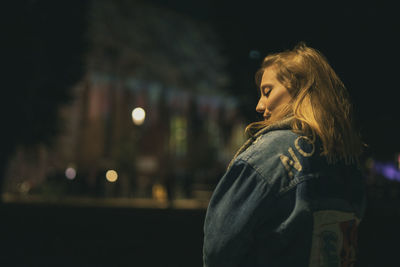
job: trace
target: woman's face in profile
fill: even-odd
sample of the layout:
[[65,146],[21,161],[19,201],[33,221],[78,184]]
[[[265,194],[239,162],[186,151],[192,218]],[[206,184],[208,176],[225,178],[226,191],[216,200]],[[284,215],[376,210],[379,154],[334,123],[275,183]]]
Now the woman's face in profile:
[[288,91],[276,78],[276,72],[274,67],[270,66],[265,69],[262,78],[260,86],[260,92],[261,90],[260,98],[256,107],[256,111],[262,114],[265,120],[266,120],[280,107],[290,102],[292,97]]

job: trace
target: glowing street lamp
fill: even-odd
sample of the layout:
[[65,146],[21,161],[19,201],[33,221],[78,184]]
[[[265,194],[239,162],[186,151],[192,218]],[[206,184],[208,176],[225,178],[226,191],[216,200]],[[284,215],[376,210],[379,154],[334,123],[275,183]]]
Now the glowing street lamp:
[[136,107],[138,108],[133,109],[132,114],[132,119],[135,125],[142,125],[145,119],[146,114],[144,109],[140,107]]

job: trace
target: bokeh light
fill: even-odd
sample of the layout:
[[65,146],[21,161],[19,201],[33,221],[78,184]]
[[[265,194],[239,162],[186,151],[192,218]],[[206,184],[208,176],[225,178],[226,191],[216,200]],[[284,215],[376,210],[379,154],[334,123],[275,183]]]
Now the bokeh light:
[[400,181],[400,172],[393,163],[383,162],[379,162],[375,161],[374,166],[374,170],[378,173],[382,175],[386,178],[390,180],[393,180]]
[[30,183],[26,181],[22,182],[19,186],[19,191],[24,194],[28,193],[31,188]]
[[254,59],[259,59],[261,55],[259,51],[257,50],[251,50],[249,53],[249,58]]
[[135,125],[139,125],[143,124],[143,123],[145,119],[146,113],[144,109],[140,107],[136,107],[132,112],[132,118]]
[[152,192],[153,198],[159,201],[163,202],[167,200],[167,193],[166,188],[162,185],[158,183],[155,183],[152,188]]
[[400,171],[400,153],[397,153],[397,167]]
[[114,170],[108,170],[106,173],[106,177],[107,181],[111,182],[115,182],[118,178],[118,175],[116,171]]
[[72,167],[68,167],[65,171],[65,175],[67,179],[71,180],[75,179],[76,175],[76,170]]

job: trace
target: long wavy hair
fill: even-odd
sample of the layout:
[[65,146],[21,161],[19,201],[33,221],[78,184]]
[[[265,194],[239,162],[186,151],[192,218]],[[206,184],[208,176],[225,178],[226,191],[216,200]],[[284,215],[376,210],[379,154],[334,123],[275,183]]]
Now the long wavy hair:
[[255,81],[259,88],[265,68],[274,67],[278,81],[287,88],[292,97],[292,101],[275,112],[268,120],[250,123],[246,128],[246,133],[252,135],[262,128],[280,121],[284,118],[292,117],[291,126],[293,131],[309,136],[313,141],[318,136],[322,142],[322,150],[321,155],[325,155],[330,163],[343,158],[346,163],[358,161],[363,149],[363,144],[354,123],[351,103],[346,87],[329,64],[327,60],[318,50],[309,47],[301,41],[294,49],[268,55],[263,61],[260,69],[256,72]]

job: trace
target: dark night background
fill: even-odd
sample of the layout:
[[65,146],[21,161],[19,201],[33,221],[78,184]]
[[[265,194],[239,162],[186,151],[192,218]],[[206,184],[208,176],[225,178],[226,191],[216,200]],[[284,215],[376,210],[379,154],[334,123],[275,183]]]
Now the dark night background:
[[[243,99],[243,109],[249,122],[257,117],[254,108],[257,97],[253,77],[263,57],[269,53],[291,48],[300,41],[304,41],[324,54],[348,88],[354,104],[358,123],[364,140],[369,146],[366,153],[377,158],[392,159],[400,150],[398,108],[399,33],[400,27],[398,11],[389,1],[366,1],[362,2],[332,1],[213,1],[153,0],[147,1],[183,14],[192,19],[206,23],[213,27],[223,42],[222,52],[228,60],[228,68],[233,80],[231,88],[233,94]],[[87,208],[69,208],[47,205],[38,206],[3,204],[1,208],[0,237],[1,241],[0,266],[201,266],[202,221],[204,217],[204,211],[143,210]],[[88,49],[85,34],[87,1],[32,1],[9,2],[4,8],[6,32],[3,45],[6,71],[1,100],[2,128],[0,172],[3,172],[8,157],[18,144],[34,145],[40,142],[51,143],[60,126],[55,115],[56,108],[72,100],[68,89],[83,76],[83,55]],[[360,229],[360,266],[399,266],[393,261],[398,241],[399,210],[396,203],[388,203],[367,211],[366,218]],[[258,51],[255,56],[249,57],[250,51]],[[62,85],[53,90],[55,84]]]
[[[370,147],[370,152],[382,156],[396,152],[399,148],[398,134],[399,130],[396,90],[399,54],[396,52],[399,46],[398,34],[400,25],[396,8],[388,1],[365,1],[361,3],[357,1],[204,1],[168,1],[169,6],[202,20],[207,20],[215,26],[225,42],[225,52],[229,57],[231,71],[235,80],[233,90],[238,94],[242,94],[246,97],[256,97],[248,91],[253,89],[253,76],[263,57],[269,53],[292,48],[298,41],[303,41],[322,52],[342,79],[350,92],[365,141]],[[259,50],[261,57],[253,60],[249,57],[249,50]],[[254,99],[250,99],[248,107],[249,118],[252,116]]]

